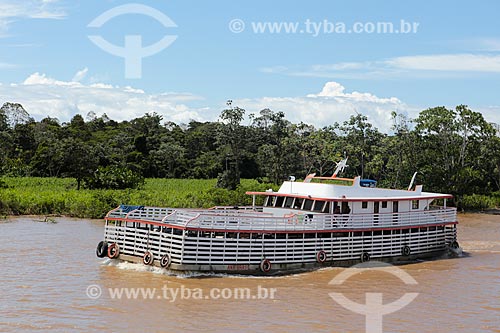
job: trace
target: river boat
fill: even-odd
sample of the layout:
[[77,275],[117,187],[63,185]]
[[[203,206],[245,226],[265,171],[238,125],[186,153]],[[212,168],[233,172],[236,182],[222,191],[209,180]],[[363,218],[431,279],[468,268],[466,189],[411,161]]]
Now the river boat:
[[[342,160],[333,177],[316,177],[313,173],[299,183],[292,178],[282,184],[278,191],[246,192],[252,199],[253,205],[242,207],[215,207],[208,209],[183,209],[122,205],[110,211],[105,217],[104,238],[98,245],[96,251],[98,257],[106,257],[156,266],[179,272],[231,273],[257,275],[281,274],[330,266],[348,267],[358,263],[373,260],[394,263],[406,263],[460,252],[457,236],[457,208],[447,206],[447,202],[452,196],[448,194],[424,192],[421,184],[407,189],[378,188],[375,181],[356,178],[338,178],[336,174],[346,166],[346,160]],[[263,205],[256,205],[259,197],[263,197]]]

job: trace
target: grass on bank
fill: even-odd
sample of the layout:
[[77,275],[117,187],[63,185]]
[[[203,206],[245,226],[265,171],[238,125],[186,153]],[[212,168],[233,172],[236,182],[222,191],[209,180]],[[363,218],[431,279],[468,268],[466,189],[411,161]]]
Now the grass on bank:
[[[76,180],[69,178],[20,178],[2,177],[0,181],[0,215],[63,215],[82,218],[101,218],[110,210],[122,204],[187,208],[206,208],[218,205],[251,205],[251,196],[244,195],[246,191],[264,191],[270,188],[277,190],[277,186],[259,183],[255,180],[243,179],[239,188],[235,191],[215,188],[216,180],[176,179],[146,179],[144,187],[138,190],[76,190]],[[500,193],[496,192],[489,196],[476,194],[462,196],[459,201],[459,209],[469,211],[480,211],[492,209],[500,206]]]
[[134,190],[76,190],[76,180],[69,178],[15,178],[5,177],[1,179],[4,185],[0,190],[0,215],[64,215],[82,218],[101,218],[110,210],[122,204],[187,208],[206,208],[218,205],[250,205],[252,197],[245,195],[245,191],[263,191],[272,187],[276,190],[276,186],[260,183],[255,180],[242,180],[241,185],[236,191],[215,188],[216,180],[172,179],[147,179],[142,189]]

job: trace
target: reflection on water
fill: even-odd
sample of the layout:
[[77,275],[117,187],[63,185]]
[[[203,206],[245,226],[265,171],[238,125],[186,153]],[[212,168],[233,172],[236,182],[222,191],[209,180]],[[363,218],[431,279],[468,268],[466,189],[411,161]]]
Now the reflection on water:
[[[466,253],[462,258],[421,262],[398,267],[403,269],[417,281],[419,285],[405,285],[401,280],[387,273],[370,271],[357,274],[340,286],[330,285],[330,281],[344,269],[328,268],[306,273],[277,277],[244,277],[221,275],[200,277],[195,274],[172,276],[163,269],[95,258],[95,246],[103,237],[103,222],[60,218],[55,224],[34,222],[34,218],[24,217],[0,222],[0,332],[138,332],[172,332],[176,331],[197,332],[261,332],[363,332],[365,328],[365,316],[347,311],[327,294],[338,291],[356,303],[364,303],[367,292],[382,293],[384,304],[397,300],[405,293],[416,292],[419,296],[406,307],[383,318],[384,332],[500,332],[500,216],[470,214],[459,216],[459,241]],[[237,288],[248,288],[254,297],[259,290],[276,290],[275,297],[243,299],[208,297],[213,289],[233,291]],[[137,297],[133,299],[112,299],[108,288],[149,288],[157,293],[152,297]],[[94,300],[86,296],[90,285],[97,285],[103,294]],[[181,291],[198,291],[208,298],[182,297]],[[161,290],[179,293],[175,301],[171,297],[165,298]]]

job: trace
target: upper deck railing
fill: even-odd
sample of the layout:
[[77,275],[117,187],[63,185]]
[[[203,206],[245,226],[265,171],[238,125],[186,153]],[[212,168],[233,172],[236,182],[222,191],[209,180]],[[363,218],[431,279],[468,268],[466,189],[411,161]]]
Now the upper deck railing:
[[363,214],[294,214],[277,217],[269,213],[258,212],[245,209],[233,209],[225,207],[221,209],[195,210],[149,207],[141,207],[126,213],[119,208],[108,213],[107,218],[122,218],[138,221],[164,223],[176,226],[197,229],[217,230],[230,232],[245,231],[253,232],[262,231],[307,231],[341,229],[388,228],[406,226],[421,226],[456,222],[456,208],[433,207],[428,210],[395,213]]

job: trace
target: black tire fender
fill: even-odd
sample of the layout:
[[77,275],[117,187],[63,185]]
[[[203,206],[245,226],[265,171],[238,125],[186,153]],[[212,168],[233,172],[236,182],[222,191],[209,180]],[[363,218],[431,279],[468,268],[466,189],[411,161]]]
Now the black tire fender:
[[260,264],[259,266],[261,271],[265,273],[267,273],[272,269],[272,265],[269,259],[263,259]]
[[143,263],[146,265],[152,265],[154,261],[154,256],[152,252],[148,251],[147,250],[144,254],[143,259]]
[[169,254],[166,254],[162,256],[160,260],[160,266],[163,268],[168,268],[170,266],[171,262],[171,258]]
[[102,258],[104,258],[107,254],[108,249],[108,245],[106,241],[100,241],[97,246],[96,251],[96,253],[97,257]]

